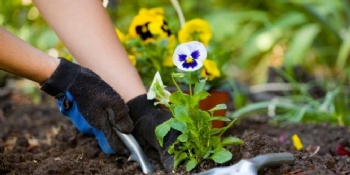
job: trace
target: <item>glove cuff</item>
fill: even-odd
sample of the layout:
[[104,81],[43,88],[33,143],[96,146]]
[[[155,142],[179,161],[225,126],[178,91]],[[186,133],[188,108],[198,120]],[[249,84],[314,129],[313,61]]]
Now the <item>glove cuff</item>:
[[127,102],[127,105],[129,109],[129,113],[131,118],[134,122],[137,122],[141,116],[142,117],[145,113],[146,115],[150,110],[155,108],[154,104],[155,100],[148,100],[147,98],[147,94],[142,94],[144,95],[140,95]]
[[42,90],[48,94],[57,98],[58,98],[64,94],[69,88],[77,77],[79,72],[80,72],[81,67],[78,65],[70,62],[63,58],[60,58],[60,62],[58,66],[54,72],[46,82],[41,86],[41,90]]

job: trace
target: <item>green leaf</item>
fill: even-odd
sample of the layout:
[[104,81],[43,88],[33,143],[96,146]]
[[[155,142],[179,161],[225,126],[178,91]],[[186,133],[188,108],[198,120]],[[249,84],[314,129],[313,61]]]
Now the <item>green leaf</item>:
[[203,156],[203,159],[206,159],[210,156],[211,152],[209,149]]
[[188,139],[188,134],[184,133],[180,135],[179,135],[177,139],[182,142],[186,142]]
[[169,100],[174,104],[183,104],[184,101],[183,94],[179,91],[175,92],[174,92],[170,95]]
[[[200,126],[205,127],[211,125],[211,121],[210,123],[209,121],[211,117],[209,113],[209,112],[201,110],[202,109],[192,109],[191,114],[191,118],[193,121],[193,122],[196,126]],[[198,132],[197,130],[196,132]]]
[[203,91],[204,91],[206,80],[205,79],[199,80],[198,84],[197,82],[194,88],[194,93],[195,95]]
[[169,124],[173,121],[171,120],[175,120],[172,118],[167,121],[157,126],[155,130],[156,136],[160,144],[160,146],[163,146],[163,139],[168,132],[169,132],[171,127],[170,126]]
[[320,31],[320,26],[317,24],[310,24],[304,26],[295,33],[295,35],[286,52],[284,62],[285,60],[285,65],[290,68],[294,66],[301,65],[309,53],[311,49],[310,48],[312,45],[317,36]]
[[191,102],[191,106],[195,106],[199,104],[200,101],[205,99],[210,95],[209,93],[205,91],[202,91],[197,94],[193,95],[191,99],[192,99]]
[[173,71],[172,76],[175,78],[181,78],[185,77],[185,74],[183,73],[174,73]]
[[189,95],[187,94],[183,94],[182,92],[178,91],[173,93],[172,93],[169,98],[170,101],[174,104],[184,106],[188,106],[190,103],[191,99]]
[[243,140],[242,140],[238,138],[234,137],[230,136],[232,137],[228,137],[222,140],[222,144],[223,146],[230,145],[240,145],[244,143]]
[[226,117],[218,116],[213,116],[215,117],[210,117],[210,121],[224,121],[228,122],[232,120]]
[[154,106],[156,106],[160,104],[162,105],[166,105],[168,104],[162,101],[156,101],[155,103],[154,101]]
[[298,123],[302,122],[303,119],[308,108],[307,106],[303,106],[305,107],[301,107],[301,108],[299,111],[295,111],[295,115],[296,114],[292,119],[294,119],[292,120]]
[[186,124],[187,123],[181,122],[183,121],[173,120],[170,124],[170,126],[176,130],[177,130],[183,133],[187,133],[188,131]]
[[213,112],[217,110],[222,110],[227,109],[227,108],[226,104],[217,104],[215,107],[209,110],[211,112]]
[[222,147],[221,144],[222,146],[221,142],[221,138],[215,135],[213,136],[211,136],[210,141],[210,146],[214,147],[214,149],[218,147]]
[[338,55],[336,61],[336,65],[339,70],[341,70],[345,69],[347,64],[346,63],[348,59],[349,61],[350,47],[350,28],[348,28],[346,37],[343,41],[341,45],[337,55]]
[[298,108],[300,107],[292,103],[276,103],[268,101],[261,101],[263,102],[258,102],[247,105],[244,107],[232,113],[232,115],[228,118],[234,119],[242,117],[252,113],[264,113],[268,112],[268,107],[272,105],[276,105],[276,109],[281,109],[288,111],[296,109],[300,109]]
[[178,165],[184,160],[188,158],[188,157],[187,153],[183,152],[180,153],[175,155],[174,158],[174,169],[177,169]]
[[211,156],[211,160],[212,159],[217,163],[224,163],[232,159],[232,153],[224,148],[219,148],[221,149],[215,150],[215,153]]
[[211,131],[211,135],[215,135],[219,133],[223,130],[225,129],[223,128],[212,128]]
[[190,171],[194,169],[197,165],[199,163],[198,160],[197,160],[193,158],[191,158],[186,164],[186,171]]
[[176,106],[174,109],[174,117],[179,121],[186,123],[192,123],[191,117],[190,117],[189,113],[188,108],[178,105],[180,106]]
[[168,152],[169,154],[173,154],[175,151],[175,149],[174,144],[170,146],[169,145]]

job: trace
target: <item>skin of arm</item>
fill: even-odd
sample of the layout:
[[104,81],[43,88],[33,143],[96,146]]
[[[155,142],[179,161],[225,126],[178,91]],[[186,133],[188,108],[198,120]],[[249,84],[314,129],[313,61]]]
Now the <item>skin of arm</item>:
[[125,50],[118,38],[113,25],[107,13],[100,0],[42,0],[32,0],[44,18],[50,26],[56,33],[80,65],[89,68],[99,75],[121,95],[126,102],[141,94],[145,94],[146,90],[135,68],[131,63]]
[[1,42],[0,51],[0,69],[25,78],[32,80],[41,84],[48,79],[55,70],[59,63],[59,59],[52,57],[41,51],[33,47],[24,41],[13,35],[9,32],[4,29],[5,28],[0,27],[0,44]]

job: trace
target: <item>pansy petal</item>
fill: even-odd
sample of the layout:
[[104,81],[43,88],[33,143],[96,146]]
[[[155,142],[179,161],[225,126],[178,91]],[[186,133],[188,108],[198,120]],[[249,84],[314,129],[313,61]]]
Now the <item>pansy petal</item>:
[[150,90],[147,92],[147,99],[150,100],[151,100],[155,99],[156,95],[154,91]]
[[205,47],[202,43],[195,41],[191,41],[193,42],[184,43],[179,45],[175,50],[173,55],[173,59],[174,65],[176,65],[180,70],[187,71],[193,71],[197,70],[203,66],[203,61],[206,59],[207,55],[207,51]]
[[159,71],[157,71],[152,82],[151,87],[153,87],[157,81],[158,82],[159,82],[160,85],[163,86],[163,84]]
[[187,57],[187,55],[183,54],[179,54],[177,59],[181,62],[185,61]]
[[173,54],[173,59],[174,65],[179,66],[177,65],[181,65],[184,60],[185,62],[185,60],[190,53],[189,48],[185,45],[187,44],[179,44],[181,45],[177,46]]
[[199,51],[197,50],[196,50],[192,52],[191,55],[192,58],[197,59],[200,55]]
[[147,94],[147,99],[149,100],[154,99],[156,98],[155,87],[154,87],[157,81],[160,85],[163,85],[163,83],[160,75],[158,71],[157,71],[155,75],[151,85]]
[[187,71],[195,71],[199,69],[203,66],[203,63],[201,61],[195,60],[191,63],[181,62],[181,65],[180,66],[176,65],[180,70]]
[[190,41],[192,42],[188,42],[188,46],[191,53],[197,51],[199,52],[199,54],[198,58],[195,59],[198,59],[201,61],[204,61],[207,57],[207,51],[205,47],[201,42],[195,41]]
[[[174,52],[174,56],[177,55],[181,55],[179,54],[184,55],[189,55],[191,54],[191,50],[190,52],[189,48],[186,43],[184,43],[179,45],[178,45],[175,50]],[[174,58],[172,59],[178,59],[176,58],[172,57]]]
[[147,94],[147,99],[149,100],[156,99],[162,102],[167,103],[169,102],[169,98],[171,94],[169,91],[165,90],[165,86],[164,86],[159,72],[157,71],[155,75],[152,83]]
[[191,62],[193,63],[189,63],[183,62],[182,67],[186,69],[185,70],[195,69],[198,65],[198,62],[196,61]]

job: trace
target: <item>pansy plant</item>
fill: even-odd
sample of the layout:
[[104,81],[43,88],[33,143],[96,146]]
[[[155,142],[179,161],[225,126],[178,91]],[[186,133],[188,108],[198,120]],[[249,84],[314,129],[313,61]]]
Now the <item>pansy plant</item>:
[[[189,94],[183,92],[175,80],[187,78],[191,82],[191,73],[200,69],[203,65],[203,63],[207,56],[207,51],[205,47],[201,42],[195,41],[181,44],[174,50],[173,59],[174,65],[183,73],[172,73],[172,79],[178,90],[174,92],[169,96],[168,92],[164,90],[164,86],[161,82],[159,74],[155,75],[154,86],[150,90],[150,99],[156,98],[158,100],[157,104],[161,104],[168,108],[174,116],[157,127],[155,131],[159,142],[162,147],[163,139],[172,128],[181,132],[176,141],[169,148],[168,152],[174,155],[174,168],[176,169],[183,161],[186,165],[186,170],[190,171],[197,166],[199,162],[206,159],[210,159],[218,163],[224,163],[232,159],[232,153],[225,148],[230,145],[238,145],[243,143],[243,141],[235,137],[230,136],[222,139],[223,133],[235,122],[223,116],[214,116],[214,111],[219,110],[226,109],[226,104],[218,104],[213,108],[207,111],[199,108],[199,102],[207,98],[210,94],[204,90],[206,79],[201,79],[195,83],[189,83]],[[212,128],[211,125],[214,120],[230,122],[228,125],[222,128]]]

